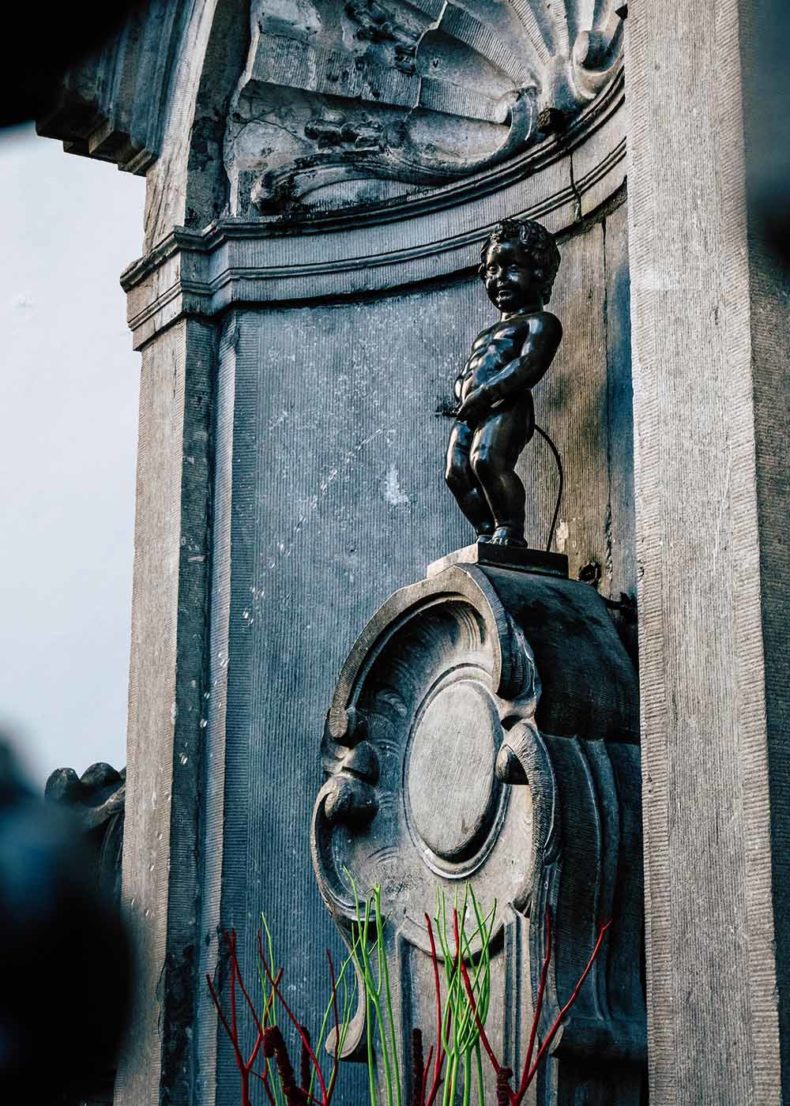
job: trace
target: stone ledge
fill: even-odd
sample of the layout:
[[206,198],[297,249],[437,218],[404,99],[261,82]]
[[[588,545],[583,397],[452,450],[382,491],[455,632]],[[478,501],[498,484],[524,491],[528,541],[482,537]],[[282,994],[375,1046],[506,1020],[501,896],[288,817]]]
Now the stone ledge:
[[505,545],[496,545],[489,542],[478,542],[457,550],[429,564],[426,577],[432,578],[451,566],[462,564],[473,564],[480,567],[503,568],[540,575],[556,576],[564,579],[568,579],[568,560],[567,556],[524,547]]

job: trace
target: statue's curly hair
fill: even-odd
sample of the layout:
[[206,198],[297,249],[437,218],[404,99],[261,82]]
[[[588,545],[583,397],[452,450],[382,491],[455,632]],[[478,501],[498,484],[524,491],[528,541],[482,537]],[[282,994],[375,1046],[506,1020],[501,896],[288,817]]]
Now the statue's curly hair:
[[552,234],[536,221],[527,219],[520,221],[513,219],[505,219],[496,225],[482,246],[478,271],[480,278],[484,277],[486,255],[489,249],[494,243],[507,242],[517,242],[525,254],[529,256],[537,282],[541,285],[543,302],[548,302],[560,262],[560,254]]

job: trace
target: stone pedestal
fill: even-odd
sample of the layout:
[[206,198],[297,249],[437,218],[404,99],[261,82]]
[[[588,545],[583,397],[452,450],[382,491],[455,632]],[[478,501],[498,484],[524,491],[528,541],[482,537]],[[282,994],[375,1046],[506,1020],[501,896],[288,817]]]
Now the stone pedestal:
[[[534,551],[498,549],[494,565],[485,564],[485,544],[451,554],[448,566],[391,596],[362,632],[342,669],[326,725],[321,753],[327,780],[319,793],[313,819],[313,860],[325,902],[349,943],[356,916],[355,896],[381,888],[403,1072],[411,1072],[411,1028],[419,1025],[429,1038],[433,1024],[430,949],[424,914],[435,915],[437,892],[452,904],[468,882],[485,910],[496,900],[500,918],[491,938],[492,988],[488,1033],[504,1064],[519,1072],[523,1063],[544,954],[546,911],[553,917],[555,950],[540,1031],[543,1037],[579,977],[603,920],[612,919],[611,933],[539,1079],[537,1101],[545,1106],[576,1103],[639,1106],[646,1057],[644,999],[641,980],[642,904],[638,718],[635,674],[606,609],[592,588],[560,576],[528,565]],[[357,1053],[365,1027],[362,1007],[346,1045],[348,1055]],[[495,1093],[493,1073],[488,1072],[488,1095]]]

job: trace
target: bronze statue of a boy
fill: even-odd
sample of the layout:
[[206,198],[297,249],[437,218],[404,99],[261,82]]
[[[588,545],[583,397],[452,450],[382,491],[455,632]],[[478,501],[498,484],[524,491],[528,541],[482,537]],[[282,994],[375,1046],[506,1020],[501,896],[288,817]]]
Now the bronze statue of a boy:
[[455,397],[460,401],[448,446],[446,480],[461,509],[477,532],[479,541],[524,546],[525,490],[515,471],[516,461],[535,430],[534,407],[531,389],[548,371],[563,334],[559,320],[545,309],[561,258],[552,235],[537,222],[506,220],[496,226],[483,247],[478,271],[491,301],[501,312],[500,320],[481,332],[475,339],[466,366],[455,382]]

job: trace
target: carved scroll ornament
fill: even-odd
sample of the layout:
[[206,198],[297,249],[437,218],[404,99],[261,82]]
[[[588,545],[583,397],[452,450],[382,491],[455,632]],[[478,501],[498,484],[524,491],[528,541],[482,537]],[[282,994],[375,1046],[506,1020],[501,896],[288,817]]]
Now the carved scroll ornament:
[[[607,1061],[616,1081],[606,1084],[607,1102],[637,1106],[644,1044],[644,1015],[639,969],[641,899],[638,755],[633,672],[600,600],[591,588],[565,580],[463,565],[396,593],[374,617],[347,658],[329,714],[321,750],[327,778],[315,805],[312,838],[315,869],[324,900],[348,941],[355,921],[354,892],[381,887],[388,955],[397,994],[404,1070],[408,1070],[410,1028],[430,1024],[431,967],[424,913],[434,914],[438,889],[448,901],[469,881],[481,903],[499,902],[499,923],[491,936],[492,996],[489,1035],[513,1069],[523,1057],[543,951],[543,916],[550,907],[559,933],[544,1017],[550,1021],[577,976],[603,917],[614,918],[611,941],[568,1022],[540,1090],[541,1103],[556,1104],[558,1080],[576,1079],[593,1053]],[[365,1026],[362,1004],[344,1048],[349,1057],[359,1048]],[[542,691],[539,673],[541,660],[552,667]]]

